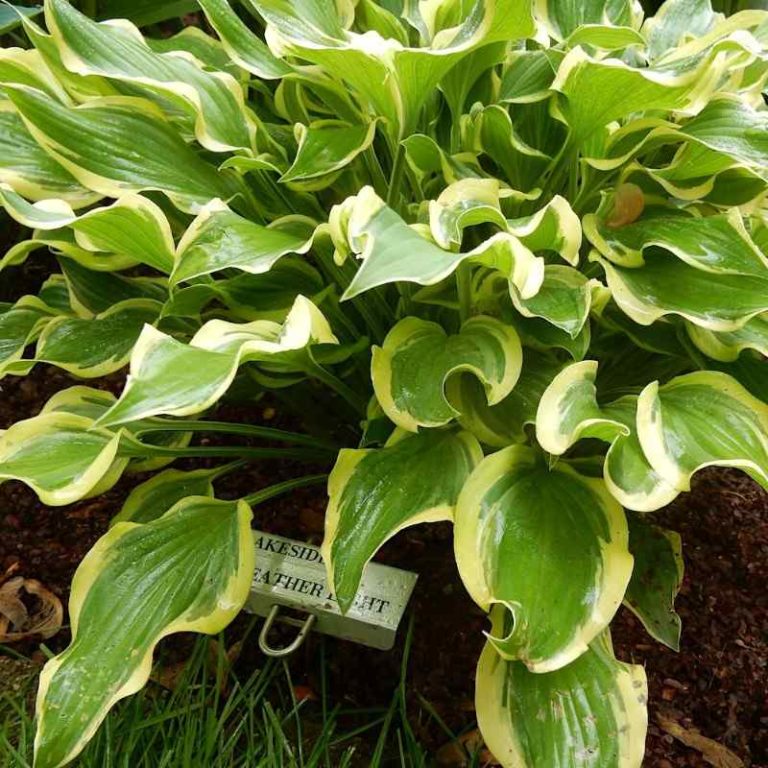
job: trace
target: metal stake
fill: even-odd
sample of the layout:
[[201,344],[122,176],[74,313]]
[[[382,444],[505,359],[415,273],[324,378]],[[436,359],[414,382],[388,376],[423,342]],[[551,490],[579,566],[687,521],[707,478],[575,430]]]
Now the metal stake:
[[259,647],[265,655],[277,658],[288,656],[300,647],[311,630],[316,618],[315,614],[308,614],[304,621],[288,616],[278,617],[281,622],[292,626],[299,627],[299,632],[290,644],[281,648],[274,648],[269,644],[268,635],[280,611],[280,605],[276,604],[271,607],[269,614],[265,620],[258,638]]

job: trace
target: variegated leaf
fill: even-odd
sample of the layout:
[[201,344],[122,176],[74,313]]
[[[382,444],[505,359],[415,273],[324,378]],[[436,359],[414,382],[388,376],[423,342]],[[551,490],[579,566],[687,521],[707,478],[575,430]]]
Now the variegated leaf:
[[93,419],[71,414],[50,412],[18,422],[0,434],[0,481],[9,479],[20,480],[33,489],[43,503],[53,506],[64,505],[88,496],[98,495],[115,483],[129,460],[118,456],[120,435],[101,429],[93,429]]
[[489,640],[498,653],[509,659],[519,659],[533,672],[548,672],[562,668],[586,652],[589,644],[606,628],[621,603],[632,571],[632,558],[627,547],[628,533],[624,511],[609,493],[602,480],[582,476],[562,461],[548,468],[543,456],[525,446],[511,446],[487,457],[476,467],[460,494],[455,513],[455,555],[462,581],[476,603],[486,610],[496,604],[507,608],[514,618],[506,632],[490,634]]
[[300,371],[309,364],[307,348],[314,344],[333,344],[338,342],[321,312],[306,298],[299,296],[283,324],[262,320],[247,324],[238,324],[212,319],[200,329],[188,344],[182,343],[146,325],[131,356],[130,376],[120,399],[100,420],[100,425],[113,425],[133,421],[157,414],[188,415],[201,412],[218,400],[230,386],[240,364],[250,361],[270,361],[284,364],[288,370]]
[[[504,768],[546,768],[584,765],[596,768],[640,768],[643,759],[647,722],[647,684],[643,666],[616,661],[608,637],[597,637],[584,654],[563,669],[542,674],[531,673],[521,662],[506,660],[499,656],[491,642],[486,643],[477,668],[475,696],[479,726],[488,747]],[[507,629],[508,620],[500,606],[494,612],[494,631],[502,635]]]
[[448,423],[459,414],[446,398],[446,386],[451,377],[460,374],[474,376],[483,384],[488,405],[495,405],[508,395],[519,377],[522,363],[522,350],[518,336],[513,329],[490,317],[476,316],[466,321],[457,335],[447,335],[440,325],[413,317],[404,318],[390,331],[381,347],[374,347],[372,359],[372,379],[377,399],[387,416],[396,424],[404,429],[415,432],[421,427],[437,427]]
[[[326,512],[325,533],[322,550],[332,588],[343,611],[351,606],[366,564],[381,546],[403,528],[420,523],[451,519],[458,495],[469,474],[482,457],[482,451],[476,440],[467,432],[428,430],[413,436],[396,431],[382,449],[342,449],[328,481],[329,504]],[[423,482],[425,477],[433,478],[427,483]]]
[[312,239],[294,233],[279,226],[265,227],[239,215],[231,210],[221,200],[215,199],[204,207],[179,241],[172,281],[176,284],[232,267],[252,274],[264,274],[282,257],[290,253],[306,253],[312,245]]
[[178,52],[156,53],[147,45],[138,29],[128,21],[97,23],[75,9],[65,0],[45,0],[46,21],[64,65],[71,71],[81,75],[95,75],[135,85],[140,92],[160,95],[180,109],[191,114],[196,139],[212,152],[252,148],[255,123],[246,110],[243,89],[230,74],[205,70],[191,57]]
[[155,645],[165,636],[182,630],[216,634],[234,618],[246,599],[253,575],[254,549],[250,526],[251,510],[244,502],[217,501],[206,497],[186,497],[161,518],[147,524],[119,523],[99,540],[80,565],[73,579],[69,608],[73,639],[69,647],[47,663],[41,674],[37,700],[37,732],[35,742],[35,765],[41,768],[56,768],[72,760],[83,748],[116,702],[140,689],[148,681]]
[[680,536],[676,533],[648,523],[640,515],[631,513],[628,517],[629,525],[629,548],[635,559],[635,567],[625,597],[625,604],[637,615],[650,635],[675,651],[679,650],[681,620],[674,608],[674,602],[681,585],[683,576],[683,561]]
[[219,172],[192,149],[171,126],[157,107],[145,100],[133,97],[110,97],[103,100],[95,99],[76,107],[67,107],[42,93],[25,87],[6,87],[8,94],[35,140],[85,187],[106,196],[119,197],[126,192],[157,190],[164,192],[183,210],[194,210],[215,197],[226,198],[235,191],[234,178]]
[[189,496],[213,498],[212,481],[220,471],[220,468],[185,471],[174,469],[168,469],[161,472],[135,487],[128,496],[117,515],[111,520],[111,526],[121,522],[144,523],[151,522],[160,518],[179,502]]
[[385,38],[375,30],[359,33],[347,31],[332,0],[302,0],[298,2],[249,0],[267,22],[266,40],[275,54],[297,56],[321,66],[332,75],[349,83],[365,101],[372,105],[376,114],[387,119],[395,136],[402,138],[412,133],[423,105],[424,95],[436,87],[441,78],[464,57],[479,46],[501,41],[525,38],[535,31],[529,3],[518,0],[500,0],[494,3],[479,3],[457,27],[442,30],[436,34],[429,48],[409,48],[397,39]]
[[512,391],[497,404],[489,405],[481,382],[473,375],[462,375],[449,378],[446,389],[448,400],[459,413],[457,419],[462,426],[476,436],[482,443],[499,448],[526,441],[526,427],[535,423],[538,404],[545,390],[562,366],[555,356],[542,353],[524,346],[521,374]]

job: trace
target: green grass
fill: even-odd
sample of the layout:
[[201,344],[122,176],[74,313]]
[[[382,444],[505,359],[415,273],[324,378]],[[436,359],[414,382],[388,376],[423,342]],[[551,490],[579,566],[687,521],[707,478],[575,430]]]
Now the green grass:
[[[328,695],[323,650],[321,646],[319,701],[296,702],[289,662],[266,659],[263,667],[242,680],[229,670],[224,651],[227,640],[219,636],[216,653],[210,654],[208,638],[199,638],[178,684],[173,692],[151,682],[141,693],[122,701],[112,710],[88,747],[73,765],[82,768],[350,768],[361,766],[376,768],[425,768],[432,764],[426,751],[419,743],[406,714],[406,671],[411,635],[408,630],[400,678],[389,705],[379,709],[347,710],[332,706]],[[5,768],[31,768],[35,724],[21,694],[0,691],[0,767]],[[438,718],[425,701],[417,717]],[[454,735],[446,728],[446,742]]]

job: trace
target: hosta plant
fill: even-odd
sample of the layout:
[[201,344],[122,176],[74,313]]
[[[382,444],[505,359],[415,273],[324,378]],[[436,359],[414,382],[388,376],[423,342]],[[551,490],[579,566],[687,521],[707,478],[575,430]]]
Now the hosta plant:
[[[43,17],[20,19],[30,46],[4,48],[0,60],[0,200],[24,233],[0,260],[7,282],[47,247],[60,265],[38,292],[1,307],[0,372],[16,378],[45,362],[86,381],[130,368],[120,397],[82,382],[55,394],[37,416],[15,423],[0,436],[0,477],[23,481],[48,505],[63,505],[104,492],[126,472],[149,472],[75,574],[70,605],[72,644],[43,669],[37,704],[36,766],[62,766],[78,754],[114,703],[146,683],[158,639],[181,629],[215,633],[234,617],[246,598],[252,574],[251,505],[317,479],[316,465],[330,465],[323,554],[340,607],[351,606],[365,565],[384,543],[408,525],[453,520],[456,564],[469,595],[488,615],[487,640],[477,670],[477,716],[488,747],[503,766],[640,766],[646,727],[646,685],[642,668],[615,659],[608,626],[623,601],[655,638],[676,649],[681,625],[672,605],[681,577],[680,538],[653,525],[649,514],[689,488],[693,474],[706,465],[737,466],[768,488],[768,225],[768,114],[761,98],[767,79],[768,13],[746,10],[726,19],[703,0],[669,0],[649,19],[632,0],[380,0],[200,0],[202,24],[170,37],[146,36],[128,20],[93,21],[63,0],[46,0]],[[304,428],[291,432],[210,418],[220,398],[274,390]],[[248,460],[307,462],[307,473],[234,502],[215,498],[214,482]],[[221,457],[215,468],[181,471],[167,465],[187,456]],[[226,444],[200,445],[196,433],[233,434]]]

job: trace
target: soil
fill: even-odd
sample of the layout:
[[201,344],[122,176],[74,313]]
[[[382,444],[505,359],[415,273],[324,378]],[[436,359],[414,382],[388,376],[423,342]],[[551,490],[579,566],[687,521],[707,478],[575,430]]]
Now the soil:
[[[768,651],[768,495],[743,474],[732,470],[706,470],[695,477],[692,491],[653,516],[659,525],[681,532],[686,572],[677,607],[683,621],[682,651],[676,654],[650,639],[632,614],[622,608],[612,627],[618,657],[644,665],[648,676],[650,704],[646,767],[707,766],[700,751],[686,747],[661,727],[659,717],[670,719],[688,732],[697,731],[734,752],[748,767],[768,768],[768,713],[766,663]],[[416,735],[430,751],[437,751],[448,739],[434,718],[424,715],[426,704],[456,733],[472,727],[474,668],[483,640],[484,614],[470,601],[458,577],[453,560],[450,524],[439,524],[408,529],[386,545],[378,558],[385,562],[419,572],[420,576],[405,623],[414,622],[408,669],[407,703]],[[15,563],[18,575],[38,579],[62,598],[67,597],[70,579],[80,559],[101,534],[141,475],[125,478],[105,496],[58,508],[44,508],[29,489],[14,481],[0,485],[0,574]],[[402,626],[395,650],[387,653],[340,641],[311,637],[291,660],[292,679],[305,690],[320,691],[320,653],[324,653],[330,697],[344,707],[387,707],[399,679],[405,632]],[[255,525],[263,530],[317,542],[321,539],[324,496],[319,488],[307,488],[255,508]],[[42,366],[23,379],[8,378],[0,384],[0,428],[35,414],[50,395],[74,382],[63,372]],[[307,471],[289,464],[254,463],[216,485],[221,498],[232,498]],[[267,402],[248,408],[224,406],[215,417],[278,424],[284,418]],[[245,671],[262,665],[254,644],[249,642],[237,665]],[[45,644],[58,651],[68,642],[67,628]],[[122,377],[116,375],[100,385],[119,391]],[[32,656],[37,645],[28,642],[15,648]]]

